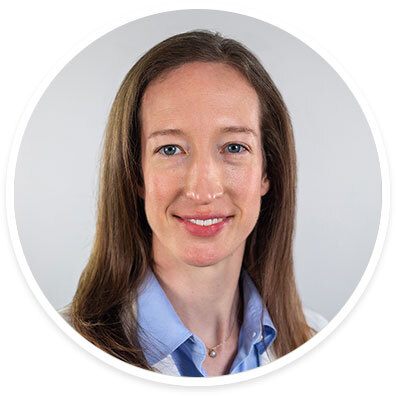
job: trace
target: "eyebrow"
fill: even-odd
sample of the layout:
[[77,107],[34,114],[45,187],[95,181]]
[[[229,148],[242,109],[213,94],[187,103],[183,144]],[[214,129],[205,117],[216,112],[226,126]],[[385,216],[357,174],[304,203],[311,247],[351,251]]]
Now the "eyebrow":
[[[252,135],[257,137],[257,132],[250,128],[242,126],[228,126],[230,127],[221,128],[220,132],[225,133],[243,133],[252,134]],[[169,135],[174,136],[178,136],[186,134],[181,130],[179,129],[165,129],[163,130],[159,130],[154,132],[149,135],[148,139],[151,139],[158,136],[167,136]]]
[[254,130],[250,128],[241,126],[231,126],[222,129],[222,132],[227,133],[244,133],[251,134],[257,137],[257,132]]
[[151,139],[158,136],[171,135],[176,136],[180,135],[184,135],[184,133],[182,130],[178,129],[165,129],[163,130],[155,131],[149,135],[148,139]]

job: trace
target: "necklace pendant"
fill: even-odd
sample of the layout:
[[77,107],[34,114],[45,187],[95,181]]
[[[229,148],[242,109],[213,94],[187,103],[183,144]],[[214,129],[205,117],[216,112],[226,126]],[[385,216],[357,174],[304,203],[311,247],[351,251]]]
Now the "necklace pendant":
[[216,353],[214,349],[210,349],[208,355],[210,356],[208,357],[215,358],[217,354]]

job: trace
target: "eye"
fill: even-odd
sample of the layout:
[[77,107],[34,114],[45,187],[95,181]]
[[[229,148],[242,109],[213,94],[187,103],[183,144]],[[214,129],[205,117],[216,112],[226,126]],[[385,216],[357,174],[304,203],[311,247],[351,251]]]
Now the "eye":
[[167,145],[162,147],[157,151],[160,153],[167,156],[173,156],[173,155],[181,153],[181,149],[174,145]]
[[232,143],[233,144],[229,144],[225,147],[225,151],[229,153],[239,153],[245,150],[246,150],[246,148],[240,144]]

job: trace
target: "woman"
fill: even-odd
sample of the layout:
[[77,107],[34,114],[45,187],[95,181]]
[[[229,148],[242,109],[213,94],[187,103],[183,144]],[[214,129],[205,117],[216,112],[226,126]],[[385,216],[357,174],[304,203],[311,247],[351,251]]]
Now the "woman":
[[195,31],[172,37],[155,46],[136,63],[124,79],[113,104],[108,122],[103,156],[96,236],[89,262],[82,275],[72,304],[61,312],[78,332],[101,349],[138,367],[173,375],[196,376],[220,375],[239,372],[257,367],[286,354],[304,343],[325,324],[324,319],[310,311],[302,309],[294,281],[292,250],[295,209],[296,162],[291,123],[284,103],[272,80],[257,59],[240,43],[209,32]]

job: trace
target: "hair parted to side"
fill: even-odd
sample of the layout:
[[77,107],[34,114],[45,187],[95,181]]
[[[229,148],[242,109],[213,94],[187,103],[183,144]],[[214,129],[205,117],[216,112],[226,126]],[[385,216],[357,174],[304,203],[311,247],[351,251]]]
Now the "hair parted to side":
[[147,362],[139,344],[137,319],[135,309],[138,289],[152,264],[152,234],[145,215],[144,202],[139,196],[139,186],[143,186],[141,163],[141,142],[139,118],[139,109],[142,97],[148,85],[165,72],[190,62],[217,62],[232,66],[242,74],[256,90],[260,101],[263,166],[271,185],[269,192],[262,197],[260,214],[256,225],[246,242],[243,265],[254,282],[278,332],[273,348],[278,357],[285,355],[308,340],[312,333],[305,320],[295,283],[292,252],[295,213],[296,163],[294,141],[291,124],[287,109],[279,92],[268,74],[254,55],[239,42],[208,31],[192,31],[168,38],[150,49],[130,70],[123,81],[112,106],[106,130],[103,152],[95,240],[89,261],[81,276],[71,309],[72,323],[76,330],[99,348],[122,360],[142,368],[153,370]]

